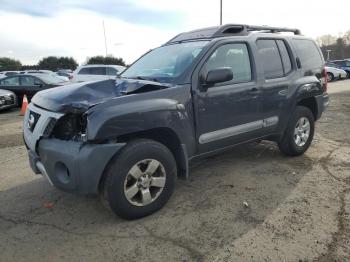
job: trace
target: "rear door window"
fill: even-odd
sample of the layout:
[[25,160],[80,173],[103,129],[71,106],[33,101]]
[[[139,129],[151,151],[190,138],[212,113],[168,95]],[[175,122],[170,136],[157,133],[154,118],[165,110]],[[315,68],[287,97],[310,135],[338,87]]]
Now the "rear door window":
[[307,70],[312,69],[319,68],[323,66],[323,62],[322,57],[316,45],[312,40],[304,39],[293,39],[293,42],[296,49],[297,54],[300,60],[301,66],[303,68]]
[[284,72],[281,58],[280,56],[278,47],[276,41],[272,39],[261,39],[257,41],[257,45],[259,54],[259,57],[262,62],[264,69],[265,79],[270,79],[279,78],[284,76]]
[[24,86],[34,86],[34,78],[31,76],[21,76],[21,85]]
[[289,53],[287,48],[286,45],[285,41],[281,40],[278,40],[276,41],[279,49],[282,60],[284,72],[284,75],[286,75],[292,71],[292,65]]
[[106,75],[106,67],[91,67],[90,70],[90,74],[93,75]]

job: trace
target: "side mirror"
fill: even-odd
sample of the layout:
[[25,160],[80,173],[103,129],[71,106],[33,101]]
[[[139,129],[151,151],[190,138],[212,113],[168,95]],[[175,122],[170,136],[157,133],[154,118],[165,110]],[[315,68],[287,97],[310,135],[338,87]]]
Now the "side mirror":
[[224,82],[229,81],[233,79],[233,73],[231,69],[232,68],[226,67],[221,67],[223,68],[219,68],[211,70],[208,72],[205,78],[204,86],[205,86],[208,88],[213,86],[214,84]]

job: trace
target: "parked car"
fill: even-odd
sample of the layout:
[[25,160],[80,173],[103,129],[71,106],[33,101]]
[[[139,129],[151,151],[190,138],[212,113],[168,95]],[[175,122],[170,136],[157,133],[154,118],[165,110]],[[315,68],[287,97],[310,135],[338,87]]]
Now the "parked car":
[[8,90],[4,90],[0,89],[0,111],[3,110],[12,108],[17,106],[17,100],[16,95],[12,92]]
[[29,101],[33,96],[33,95],[39,91],[50,88],[54,87],[61,86],[67,83],[61,79],[48,74],[18,74],[16,75],[12,75],[2,79],[0,79],[0,89],[10,90],[16,94],[18,101],[18,105],[22,105],[23,95],[26,94]]
[[19,74],[19,71],[4,71],[0,72],[0,73],[5,75],[8,76],[12,75]]
[[115,79],[118,74],[125,70],[125,66],[113,65],[85,65],[79,67],[73,72],[73,76],[71,80],[72,82],[76,82],[93,81],[111,79]]
[[69,80],[71,80],[73,77],[73,73],[69,73],[64,71],[59,71],[55,73],[59,76],[61,76],[65,77]]
[[[292,29],[231,24],[187,32],[178,35],[160,47],[148,52],[124,71],[118,79],[76,84],[40,92],[35,95],[24,118],[24,138],[28,149],[31,166],[34,172],[43,174],[56,187],[66,191],[87,194],[100,194],[109,204],[112,210],[121,217],[132,219],[149,215],[162,207],[169,199],[174,189],[176,176],[189,178],[189,161],[218,153],[239,144],[266,139],[276,142],[283,153],[292,156],[302,155],[309,147],[313,139],[315,124],[329,103],[323,55],[312,39],[300,35],[300,30]],[[293,35],[278,33],[292,31]]]
[[334,60],[329,62],[339,65],[338,66],[342,69],[346,71],[347,73],[347,78],[350,78],[350,59],[345,59],[343,60]]
[[26,70],[28,71],[24,71],[23,74],[47,74],[51,75],[55,77],[57,77],[64,81],[68,81],[70,80],[69,77],[65,76],[62,76],[55,73],[49,70]]
[[339,79],[339,80],[348,78],[347,77],[347,72],[341,69],[337,66],[333,64],[329,63],[326,63],[327,79],[328,82],[334,81],[335,79]]

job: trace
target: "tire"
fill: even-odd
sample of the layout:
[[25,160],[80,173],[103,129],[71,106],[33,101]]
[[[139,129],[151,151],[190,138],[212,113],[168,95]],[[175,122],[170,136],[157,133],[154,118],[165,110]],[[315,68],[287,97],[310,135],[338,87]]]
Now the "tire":
[[152,214],[164,206],[171,196],[173,192],[177,175],[176,163],[173,155],[166,146],[152,140],[142,139],[138,139],[130,142],[123,148],[121,152],[112,159],[105,172],[105,176],[102,192],[113,212],[119,216],[126,219],[134,219],[143,217]]
[[350,71],[347,71],[347,75],[346,78],[349,79],[350,77]]
[[[310,109],[306,107],[302,106],[297,106],[292,116],[291,117],[287,127],[281,140],[278,144],[280,150],[283,153],[290,156],[298,156],[303,154],[309,147],[312,141],[314,134],[314,116]],[[308,121],[309,125],[309,129],[308,136],[306,136],[306,130],[303,134],[303,128],[307,129],[307,124],[303,125]],[[296,130],[299,126],[299,131]],[[300,139],[301,136],[304,139]],[[299,140],[297,139],[299,135]],[[305,122],[303,121],[305,118]]]
[[333,82],[335,78],[333,74],[329,72],[327,72],[327,81],[329,82]]

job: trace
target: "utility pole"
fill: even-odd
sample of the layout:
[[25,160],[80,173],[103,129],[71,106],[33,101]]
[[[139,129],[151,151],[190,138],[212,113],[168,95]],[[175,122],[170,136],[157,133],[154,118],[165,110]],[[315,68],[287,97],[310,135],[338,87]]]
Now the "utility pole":
[[326,50],[327,52],[327,61],[331,60],[330,59],[330,52],[332,52],[332,50]]
[[222,25],[222,0],[220,0],[220,25]]
[[106,35],[105,28],[104,19],[103,22],[103,27],[104,35],[105,49],[105,54],[107,58],[107,46]]

